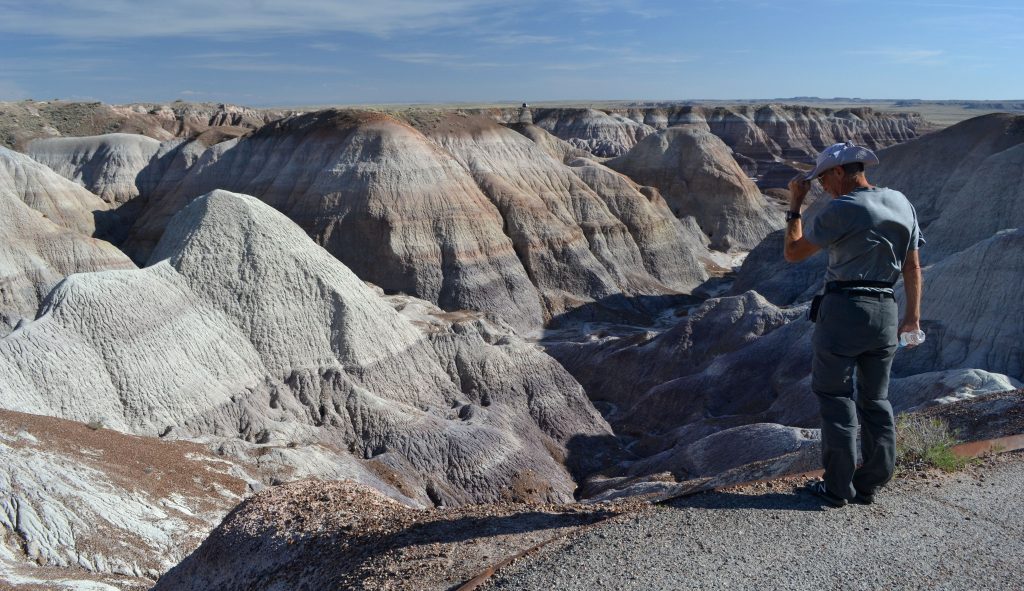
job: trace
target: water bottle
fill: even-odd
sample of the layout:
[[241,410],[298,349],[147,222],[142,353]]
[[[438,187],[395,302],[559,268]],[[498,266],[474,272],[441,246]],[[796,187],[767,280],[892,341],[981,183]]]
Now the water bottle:
[[922,344],[925,340],[925,333],[921,330],[910,331],[901,333],[899,337],[899,347],[916,346]]

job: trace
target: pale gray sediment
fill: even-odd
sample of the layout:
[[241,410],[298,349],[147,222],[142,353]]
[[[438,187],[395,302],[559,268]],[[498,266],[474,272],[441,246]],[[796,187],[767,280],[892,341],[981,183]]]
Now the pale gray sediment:
[[825,510],[811,496],[791,493],[788,485],[762,485],[737,491],[703,494],[672,501],[649,513],[619,518],[575,536],[501,571],[486,589],[645,589],[1019,589],[1024,588],[1024,572],[1019,563],[1024,551],[1024,454],[1017,452],[1005,455],[969,472],[936,478],[895,480],[874,505]]

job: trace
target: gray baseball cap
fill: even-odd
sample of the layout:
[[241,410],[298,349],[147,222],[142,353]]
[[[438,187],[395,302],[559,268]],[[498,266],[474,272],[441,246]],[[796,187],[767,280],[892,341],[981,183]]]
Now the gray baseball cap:
[[854,162],[861,162],[868,166],[874,165],[879,163],[877,156],[870,150],[864,147],[854,145],[851,141],[836,143],[822,151],[818,156],[814,168],[804,176],[804,180],[812,180],[825,171],[831,168]]

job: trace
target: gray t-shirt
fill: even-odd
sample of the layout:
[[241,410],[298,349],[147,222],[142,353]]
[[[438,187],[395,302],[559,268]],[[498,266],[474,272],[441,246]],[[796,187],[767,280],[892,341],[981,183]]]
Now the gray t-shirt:
[[805,235],[808,241],[827,250],[829,259],[825,281],[864,280],[894,282],[898,279],[909,250],[917,250],[925,241],[921,233],[914,208],[902,193],[886,188],[859,188],[838,198],[832,199],[810,223]]

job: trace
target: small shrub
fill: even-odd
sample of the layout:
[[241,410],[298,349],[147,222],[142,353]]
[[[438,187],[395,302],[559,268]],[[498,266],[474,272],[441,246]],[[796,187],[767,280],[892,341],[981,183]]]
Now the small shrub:
[[93,418],[86,424],[89,429],[96,430],[102,430],[105,426],[105,422],[103,418]]
[[900,417],[897,422],[897,466],[907,471],[928,468],[935,468],[948,472],[960,470],[971,463],[971,459],[958,456],[951,449],[959,442],[943,420],[910,415]]

